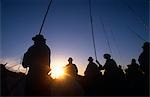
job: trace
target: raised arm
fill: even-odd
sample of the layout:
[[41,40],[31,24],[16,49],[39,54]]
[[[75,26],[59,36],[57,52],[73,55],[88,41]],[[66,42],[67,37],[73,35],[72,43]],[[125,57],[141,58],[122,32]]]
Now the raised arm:
[[101,64],[100,64],[98,60],[96,60],[96,63],[100,66],[98,67],[101,71],[103,69]]

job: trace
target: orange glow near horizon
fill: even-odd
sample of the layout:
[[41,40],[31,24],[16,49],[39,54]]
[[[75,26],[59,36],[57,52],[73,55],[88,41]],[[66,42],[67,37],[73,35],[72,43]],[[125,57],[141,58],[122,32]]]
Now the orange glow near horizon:
[[51,68],[51,72],[50,70],[49,74],[53,79],[60,79],[64,77],[65,72],[64,67],[66,66],[67,62],[66,58],[62,57],[64,56],[60,56],[58,57],[53,60],[52,61],[50,66]]
[[65,72],[64,68],[62,66],[56,65],[58,66],[53,67],[50,73],[50,76],[54,79],[59,79],[63,77],[65,73]]

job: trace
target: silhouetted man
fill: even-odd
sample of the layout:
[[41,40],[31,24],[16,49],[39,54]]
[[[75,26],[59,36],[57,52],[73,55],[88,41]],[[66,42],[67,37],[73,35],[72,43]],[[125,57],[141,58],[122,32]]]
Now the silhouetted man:
[[115,61],[112,59],[111,60],[111,55],[109,54],[104,54],[103,58],[107,60],[106,61],[103,67],[104,71],[105,69],[104,75],[104,79],[105,89],[107,90],[104,92],[108,94],[106,95],[118,95],[117,91],[119,90],[120,76],[119,70],[117,65]]
[[74,60],[70,57],[68,60],[69,64],[66,65],[65,70],[66,73],[72,76],[76,76],[78,74],[78,70],[76,65],[72,63],[73,61]]
[[143,75],[140,69],[140,66],[137,64],[135,59],[132,59],[131,64],[126,66],[128,66],[128,69],[126,69],[126,73],[127,85],[128,89],[126,89],[130,92],[127,92],[131,95],[139,95],[141,91],[142,90],[143,90],[142,86],[143,88],[143,81],[142,83],[143,79]]
[[72,63],[73,61],[74,60],[70,57],[68,60],[69,64],[68,63],[65,67],[65,72],[68,74],[66,75],[64,80],[56,80],[52,85],[51,92],[53,97],[54,96],[80,96],[84,94],[84,92],[81,85],[80,84],[76,79],[76,78],[78,75],[78,70],[76,65]]
[[143,51],[140,55],[138,60],[140,64],[141,69],[146,73],[149,74],[149,70],[150,60],[149,62],[150,58],[149,59],[150,51],[150,43],[149,42],[145,42],[142,48],[143,48]]
[[85,77],[85,87],[86,95],[95,96],[99,94],[101,86],[100,88],[99,86],[100,82],[101,83],[100,79],[101,75],[99,68],[100,67],[96,66],[98,65],[93,62],[93,58],[91,57],[89,57],[88,62],[89,60],[89,64],[88,64],[86,69],[84,73]]
[[48,72],[50,69],[50,50],[48,46],[46,44],[46,39],[44,39],[43,35],[37,35],[31,39],[34,41],[34,45],[30,47],[26,53],[24,55],[22,64],[24,68],[25,68],[29,67],[29,71],[28,74],[39,74],[48,73]]
[[128,80],[132,80],[133,79],[134,80],[138,78],[139,78],[139,65],[137,64],[135,59],[132,59],[131,64],[126,66],[128,66],[128,69],[126,71],[126,75]]
[[132,59],[131,64],[126,66],[128,66],[128,68],[136,69],[139,69],[139,65],[137,64],[135,59]]
[[[34,45],[32,45],[24,55],[22,64],[24,68],[30,67],[29,68],[29,69],[27,77],[27,95],[42,95],[46,94],[46,90],[45,92],[44,89],[48,88],[45,85],[45,83],[50,82],[46,80],[48,80],[48,73],[50,70],[50,50],[48,46],[46,44],[46,39],[44,39],[43,35],[37,35],[31,39],[34,41]],[[43,93],[44,91],[45,93]]]
[[104,54],[104,59],[106,59],[106,61],[103,67],[105,70],[105,74],[104,72],[105,75],[108,74],[114,73],[117,69],[118,71],[118,68],[116,63],[112,58],[111,60],[111,55],[109,54]]
[[145,80],[144,85],[145,83],[144,87],[145,85],[145,92],[144,90],[145,94],[145,95],[149,95],[149,70],[150,60],[149,62],[150,58],[149,56],[150,54],[150,43],[149,42],[145,42],[142,48],[143,48],[143,51],[140,55],[138,60],[140,64],[141,69],[144,71]]
[[91,57],[89,57],[88,62],[89,60],[89,64],[88,64],[86,69],[84,73],[85,75],[86,76],[90,78],[95,78],[99,77],[100,73],[99,68],[93,61],[93,58]]

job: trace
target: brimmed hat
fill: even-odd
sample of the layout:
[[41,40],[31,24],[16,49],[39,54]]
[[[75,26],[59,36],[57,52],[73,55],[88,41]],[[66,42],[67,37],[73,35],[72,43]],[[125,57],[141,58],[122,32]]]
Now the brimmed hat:
[[31,39],[34,41],[45,41],[46,40],[43,35],[37,34],[39,35],[37,35]]
[[109,54],[104,54],[104,58],[110,58],[112,56]]

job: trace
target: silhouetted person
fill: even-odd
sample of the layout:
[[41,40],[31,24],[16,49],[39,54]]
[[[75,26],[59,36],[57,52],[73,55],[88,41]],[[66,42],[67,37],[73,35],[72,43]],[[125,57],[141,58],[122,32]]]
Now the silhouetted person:
[[51,91],[52,96],[80,96],[84,94],[83,88],[82,87],[78,79],[79,75],[78,77],[78,70],[76,65],[74,64],[73,63],[73,59],[71,57],[68,59],[69,65],[68,63],[65,67],[65,75],[63,76],[63,80],[59,80],[59,78],[57,81],[57,79],[53,82],[52,86]]
[[130,95],[139,95],[140,93],[141,90],[142,92],[142,88],[141,87],[143,83],[142,84],[143,76],[143,75],[140,69],[140,66],[137,64],[135,59],[132,59],[131,64],[126,66],[128,66],[128,69],[126,69],[126,75],[127,81],[127,85],[129,92]]
[[150,54],[150,43],[149,42],[145,42],[142,48],[143,48],[143,51],[140,55],[138,60],[141,68],[143,70],[145,78],[144,78],[145,80],[144,85],[145,83],[144,87],[145,85],[145,95],[149,95],[149,70],[150,60],[149,62],[150,58],[149,56]]
[[[28,74],[41,74],[49,72],[50,68],[50,50],[48,46],[46,44],[46,39],[44,39],[43,35],[37,35],[31,39],[34,41],[34,45],[30,47],[26,53],[24,55],[22,64],[24,68],[28,67],[30,68]],[[38,68],[38,67],[42,67],[43,68]]]
[[132,59],[131,64],[126,66],[128,66],[128,69],[126,69],[126,75],[128,80],[132,80],[137,81],[134,79],[139,79],[139,65],[137,64],[135,59]]
[[89,57],[88,62],[89,60],[89,64],[88,64],[86,69],[84,73],[85,75],[85,77],[91,78],[95,78],[99,77],[100,73],[99,68],[93,61],[93,58],[91,57]]
[[135,70],[139,69],[139,65],[137,64],[135,59],[132,59],[131,64],[126,66],[129,66],[127,67],[132,69]]
[[116,63],[112,58],[111,60],[111,55],[109,54],[104,54],[103,58],[107,60],[106,61],[103,67],[104,71],[105,69],[104,74],[104,78],[105,90],[106,88],[105,93],[107,93],[107,95],[118,95],[117,92],[119,88],[119,84],[117,83],[120,83],[120,76],[118,67]]
[[84,73],[85,77],[85,85],[86,83],[85,87],[86,91],[86,95],[98,95],[99,91],[99,89],[97,89],[99,85],[100,81],[99,83],[100,79],[100,76],[101,74],[98,66],[93,62],[93,58],[91,57],[89,57],[88,62],[89,60],[89,64],[88,64],[86,69]]
[[73,61],[74,60],[70,57],[68,60],[69,64],[68,63],[65,67],[65,72],[70,75],[72,76],[76,76],[78,74],[78,70],[76,65],[72,63]]
[[46,39],[44,39],[43,35],[37,35],[31,39],[34,41],[34,45],[32,45],[24,55],[22,64],[24,68],[30,67],[29,68],[29,69],[27,77],[27,95],[44,95],[46,94],[46,90],[45,92],[44,90],[49,87],[47,87],[44,85],[48,82],[45,81],[48,81],[49,77],[48,78],[48,73],[50,70],[50,50],[48,46],[46,44]]
[[149,56],[150,54],[150,43],[149,42],[145,42],[142,48],[143,48],[143,51],[140,55],[138,60],[140,64],[141,69],[146,73],[149,74],[149,70],[150,60],[149,62],[150,58]]
[[116,62],[112,59],[111,60],[111,55],[109,54],[104,54],[104,59],[106,59],[106,61],[103,67],[103,69],[105,69],[104,75],[108,75],[108,76],[115,73],[118,69]]

